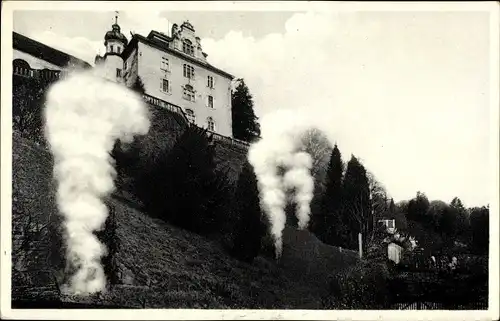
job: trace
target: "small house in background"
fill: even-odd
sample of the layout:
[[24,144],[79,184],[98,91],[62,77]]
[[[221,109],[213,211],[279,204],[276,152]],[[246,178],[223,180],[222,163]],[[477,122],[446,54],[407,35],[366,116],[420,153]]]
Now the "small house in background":
[[390,234],[394,234],[396,230],[395,227],[395,219],[382,219],[378,221],[378,222],[383,224],[386,228],[386,231]]

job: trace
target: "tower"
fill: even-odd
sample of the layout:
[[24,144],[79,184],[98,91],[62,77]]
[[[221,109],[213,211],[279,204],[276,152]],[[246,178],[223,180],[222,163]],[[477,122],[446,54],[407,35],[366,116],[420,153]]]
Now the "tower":
[[118,12],[116,12],[115,19],[115,23],[111,26],[112,30],[107,31],[104,37],[104,43],[106,50],[104,57],[96,56],[95,63],[103,68],[104,77],[110,80],[118,82],[123,81],[123,60],[121,55],[128,42],[127,38],[121,33],[121,29],[118,23]]

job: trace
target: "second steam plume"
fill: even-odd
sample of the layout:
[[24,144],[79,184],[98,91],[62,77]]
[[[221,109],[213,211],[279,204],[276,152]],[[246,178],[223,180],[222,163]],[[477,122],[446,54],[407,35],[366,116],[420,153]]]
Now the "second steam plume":
[[294,191],[291,197],[296,206],[296,213],[299,229],[305,229],[308,225],[310,217],[310,203],[313,196],[314,182],[311,172],[312,160],[309,154],[301,150],[300,136],[311,127],[309,123],[292,112],[282,111],[269,115],[262,120],[262,139],[251,146],[249,152],[249,161],[253,166],[258,179],[258,184],[262,208],[270,220],[270,231],[274,241],[276,259],[282,255],[282,234],[285,226],[286,218],[285,208],[287,200],[287,192]]

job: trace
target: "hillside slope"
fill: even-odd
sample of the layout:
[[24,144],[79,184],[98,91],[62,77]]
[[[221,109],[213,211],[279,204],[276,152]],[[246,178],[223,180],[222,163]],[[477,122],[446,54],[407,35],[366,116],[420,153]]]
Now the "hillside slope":
[[[115,210],[118,226],[119,252],[116,257],[122,284],[114,286],[105,295],[87,299],[65,297],[56,291],[54,279],[61,267],[53,257],[59,246],[51,235],[54,231],[47,226],[50,220],[58,216],[54,198],[54,185],[52,181],[52,162],[50,154],[42,148],[14,133],[13,142],[13,251],[13,299],[18,300],[40,299],[42,295],[49,295],[65,302],[81,302],[97,306],[114,305],[132,307],[181,308],[321,308],[321,299],[325,289],[312,284],[311,279],[300,279],[286,267],[293,266],[294,256],[291,251],[283,257],[281,264],[259,257],[251,265],[240,262],[228,256],[219,244],[147,216],[113,196],[108,202]],[[285,253],[292,247],[293,242],[285,241]],[[50,293],[41,295],[42,290]]]

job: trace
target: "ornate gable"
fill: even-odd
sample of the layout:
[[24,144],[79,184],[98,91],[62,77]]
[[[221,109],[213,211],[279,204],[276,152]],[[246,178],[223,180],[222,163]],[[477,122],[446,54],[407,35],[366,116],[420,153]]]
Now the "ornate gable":
[[173,44],[173,49],[174,49],[186,55],[194,58],[202,62],[206,63],[206,59],[207,55],[203,51],[200,40],[200,38],[196,36],[194,26],[188,21],[184,21],[180,27],[176,24],[173,24],[171,32],[171,36]]

